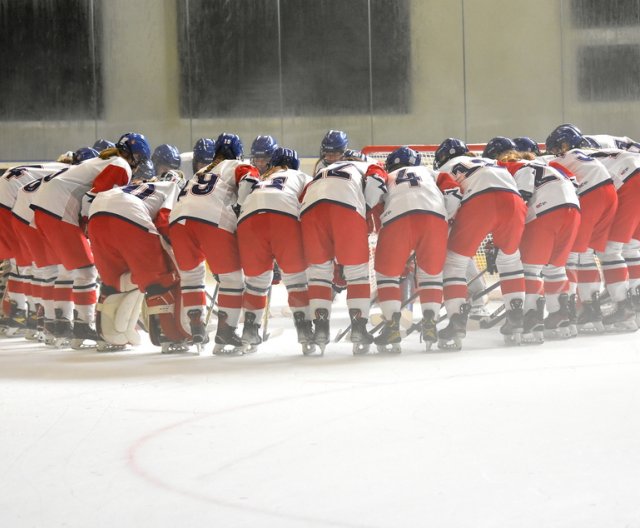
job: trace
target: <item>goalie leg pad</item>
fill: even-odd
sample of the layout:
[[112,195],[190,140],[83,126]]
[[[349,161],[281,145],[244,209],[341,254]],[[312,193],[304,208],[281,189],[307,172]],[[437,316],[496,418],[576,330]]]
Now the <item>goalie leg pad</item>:
[[142,294],[136,291],[131,292],[112,294],[102,298],[97,306],[96,328],[98,333],[106,342],[116,345],[124,345],[128,343],[135,344],[139,343],[139,336],[134,337],[132,342],[128,330],[131,324],[129,318],[135,318],[132,324],[134,329],[139,315],[133,313],[137,295],[142,298]]
[[164,341],[179,342],[187,339],[190,336],[183,331],[179,321],[180,307],[180,293],[179,284],[175,284],[172,289],[159,293],[153,293],[147,292],[146,297],[146,312],[149,318],[149,322],[148,327],[151,340],[154,345],[161,346]]

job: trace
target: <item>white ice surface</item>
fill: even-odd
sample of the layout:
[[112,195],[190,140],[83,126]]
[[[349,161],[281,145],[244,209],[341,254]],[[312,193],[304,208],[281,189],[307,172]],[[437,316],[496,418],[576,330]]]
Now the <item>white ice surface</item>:
[[[463,352],[423,352],[416,334],[407,338],[402,355],[353,357],[349,343],[329,344],[324,357],[302,357],[290,320],[282,316],[283,290],[278,286],[270,326],[285,330],[262,345],[256,355],[228,358],[205,355],[161,355],[149,342],[131,351],[110,354],[49,348],[19,339],[0,339],[0,527],[372,527],[536,527],[640,527],[640,334],[586,337],[534,347],[505,348],[497,329],[469,331]],[[331,332],[334,336],[346,319],[343,299],[336,302]]]

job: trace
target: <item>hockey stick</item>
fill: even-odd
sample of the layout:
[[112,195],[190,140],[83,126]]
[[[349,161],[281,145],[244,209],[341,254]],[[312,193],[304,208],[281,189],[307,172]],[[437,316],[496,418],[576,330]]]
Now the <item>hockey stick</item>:
[[479,324],[480,328],[485,329],[491,328],[496,325],[500,322],[505,319],[506,315],[505,305],[502,304],[493,312],[486,318],[480,320]]
[[[476,300],[499,286],[499,281],[481,291],[475,294],[472,298],[472,300]],[[401,310],[414,301],[419,295],[419,289],[401,304],[400,310]],[[351,329],[351,322],[344,330],[338,333],[334,340],[335,343],[339,342]],[[471,284],[481,277],[487,272],[487,268],[486,267],[468,281],[467,286]],[[372,334],[380,330],[386,322],[383,320],[374,327],[370,332]],[[413,328],[417,323],[414,323],[407,331],[407,336]],[[437,321],[439,322],[447,316],[444,316]],[[375,298],[372,303],[375,301]]]
[[267,332],[270,315],[270,308],[272,289],[273,285],[270,285],[267,294],[266,304],[265,308],[263,312],[262,323],[262,341],[265,342],[269,339],[270,333]]
[[217,316],[218,312],[214,308],[216,303],[218,291],[219,291],[219,282],[216,282],[216,285],[213,294],[206,293],[210,300],[210,303],[208,307],[204,325],[207,327],[213,313]]

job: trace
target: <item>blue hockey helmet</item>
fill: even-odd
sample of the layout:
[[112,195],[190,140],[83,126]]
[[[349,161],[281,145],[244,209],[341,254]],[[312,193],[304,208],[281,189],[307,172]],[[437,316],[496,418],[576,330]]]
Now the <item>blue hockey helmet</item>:
[[274,151],[272,155],[269,163],[269,167],[284,166],[294,170],[298,170],[300,165],[300,161],[298,155],[296,151],[292,149],[281,147],[277,147]]
[[142,161],[150,159],[151,153],[149,145],[144,135],[137,133],[130,132],[122,135],[115,146],[123,154],[124,154],[132,168],[136,168]]
[[243,145],[241,140],[238,135],[229,133],[222,133],[216,138],[215,147],[214,159],[221,156],[225,159],[243,159]]
[[456,138],[446,138],[439,146],[436,150],[434,156],[433,168],[438,169],[451,159],[463,155],[469,151],[467,145],[462,141]]
[[278,147],[277,142],[273,136],[267,135],[258,135],[252,143],[251,148],[251,158],[255,157],[270,158],[274,152]]
[[582,135],[582,133],[580,129],[575,125],[571,123],[565,123],[560,125],[559,125],[553,130],[557,130],[561,128],[569,128],[575,131],[578,135]]
[[[547,152],[555,154],[588,145],[583,136],[574,128],[566,126],[562,126],[555,129],[547,138],[545,143]],[[564,148],[566,144],[568,148]]]
[[179,169],[181,162],[180,154],[176,146],[166,144],[160,144],[154,151],[151,159],[156,169],[162,165],[167,167],[170,169]]
[[153,179],[156,175],[155,168],[153,162],[149,159],[145,159],[140,162],[135,169],[132,175],[132,181],[134,182],[147,181]]
[[483,152],[482,157],[493,159],[497,159],[499,155],[505,152],[512,150],[517,150],[517,146],[511,139],[501,136],[496,136],[487,143]]
[[517,137],[512,140],[516,146],[519,152],[530,152],[538,156],[541,155],[538,144],[532,139],[528,137],[524,136],[522,137]]
[[400,168],[410,166],[417,166],[421,165],[422,155],[416,151],[407,146],[403,146],[391,152],[387,157],[385,163],[385,169],[387,172],[391,172]]
[[321,159],[327,152],[341,153],[345,151],[348,145],[348,138],[345,132],[337,130],[331,130],[326,133],[321,143],[320,155]]
[[99,152],[93,148],[87,147],[83,147],[78,149],[73,153],[72,160],[72,164],[76,165],[86,160],[94,158],[99,156]]
[[202,166],[210,164],[213,160],[215,149],[215,141],[209,138],[200,138],[195,142],[193,149],[193,158],[192,163],[193,172],[196,172]]
[[602,145],[594,138],[590,136],[583,136],[584,144],[584,146],[587,146],[591,148],[598,149],[602,148]]
[[101,139],[96,140],[94,144],[93,145],[93,149],[97,150],[99,152],[108,148],[112,148],[116,146],[115,145],[114,143],[108,140],[100,138]]

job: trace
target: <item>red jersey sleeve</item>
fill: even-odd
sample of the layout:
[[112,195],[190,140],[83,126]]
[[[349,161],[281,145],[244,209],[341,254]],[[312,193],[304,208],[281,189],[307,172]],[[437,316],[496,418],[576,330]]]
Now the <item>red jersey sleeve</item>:
[[239,184],[240,180],[248,176],[255,177],[253,178],[260,179],[260,174],[257,168],[247,164],[243,164],[236,167],[235,172],[235,178],[236,184]]
[[129,176],[126,170],[122,167],[118,165],[113,164],[106,166],[94,180],[92,190],[90,191],[96,193],[105,191],[115,187],[124,186],[129,183]]
[[172,210],[165,208],[161,208],[158,212],[154,221],[154,224],[158,230],[161,235],[167,239],[169,238],[169,216]]
[[453,177],[450,173],[440,172],[437,177],[436,183],[440,191],[444,193],[445,191],[450,190],[460,189],[460,185]]

